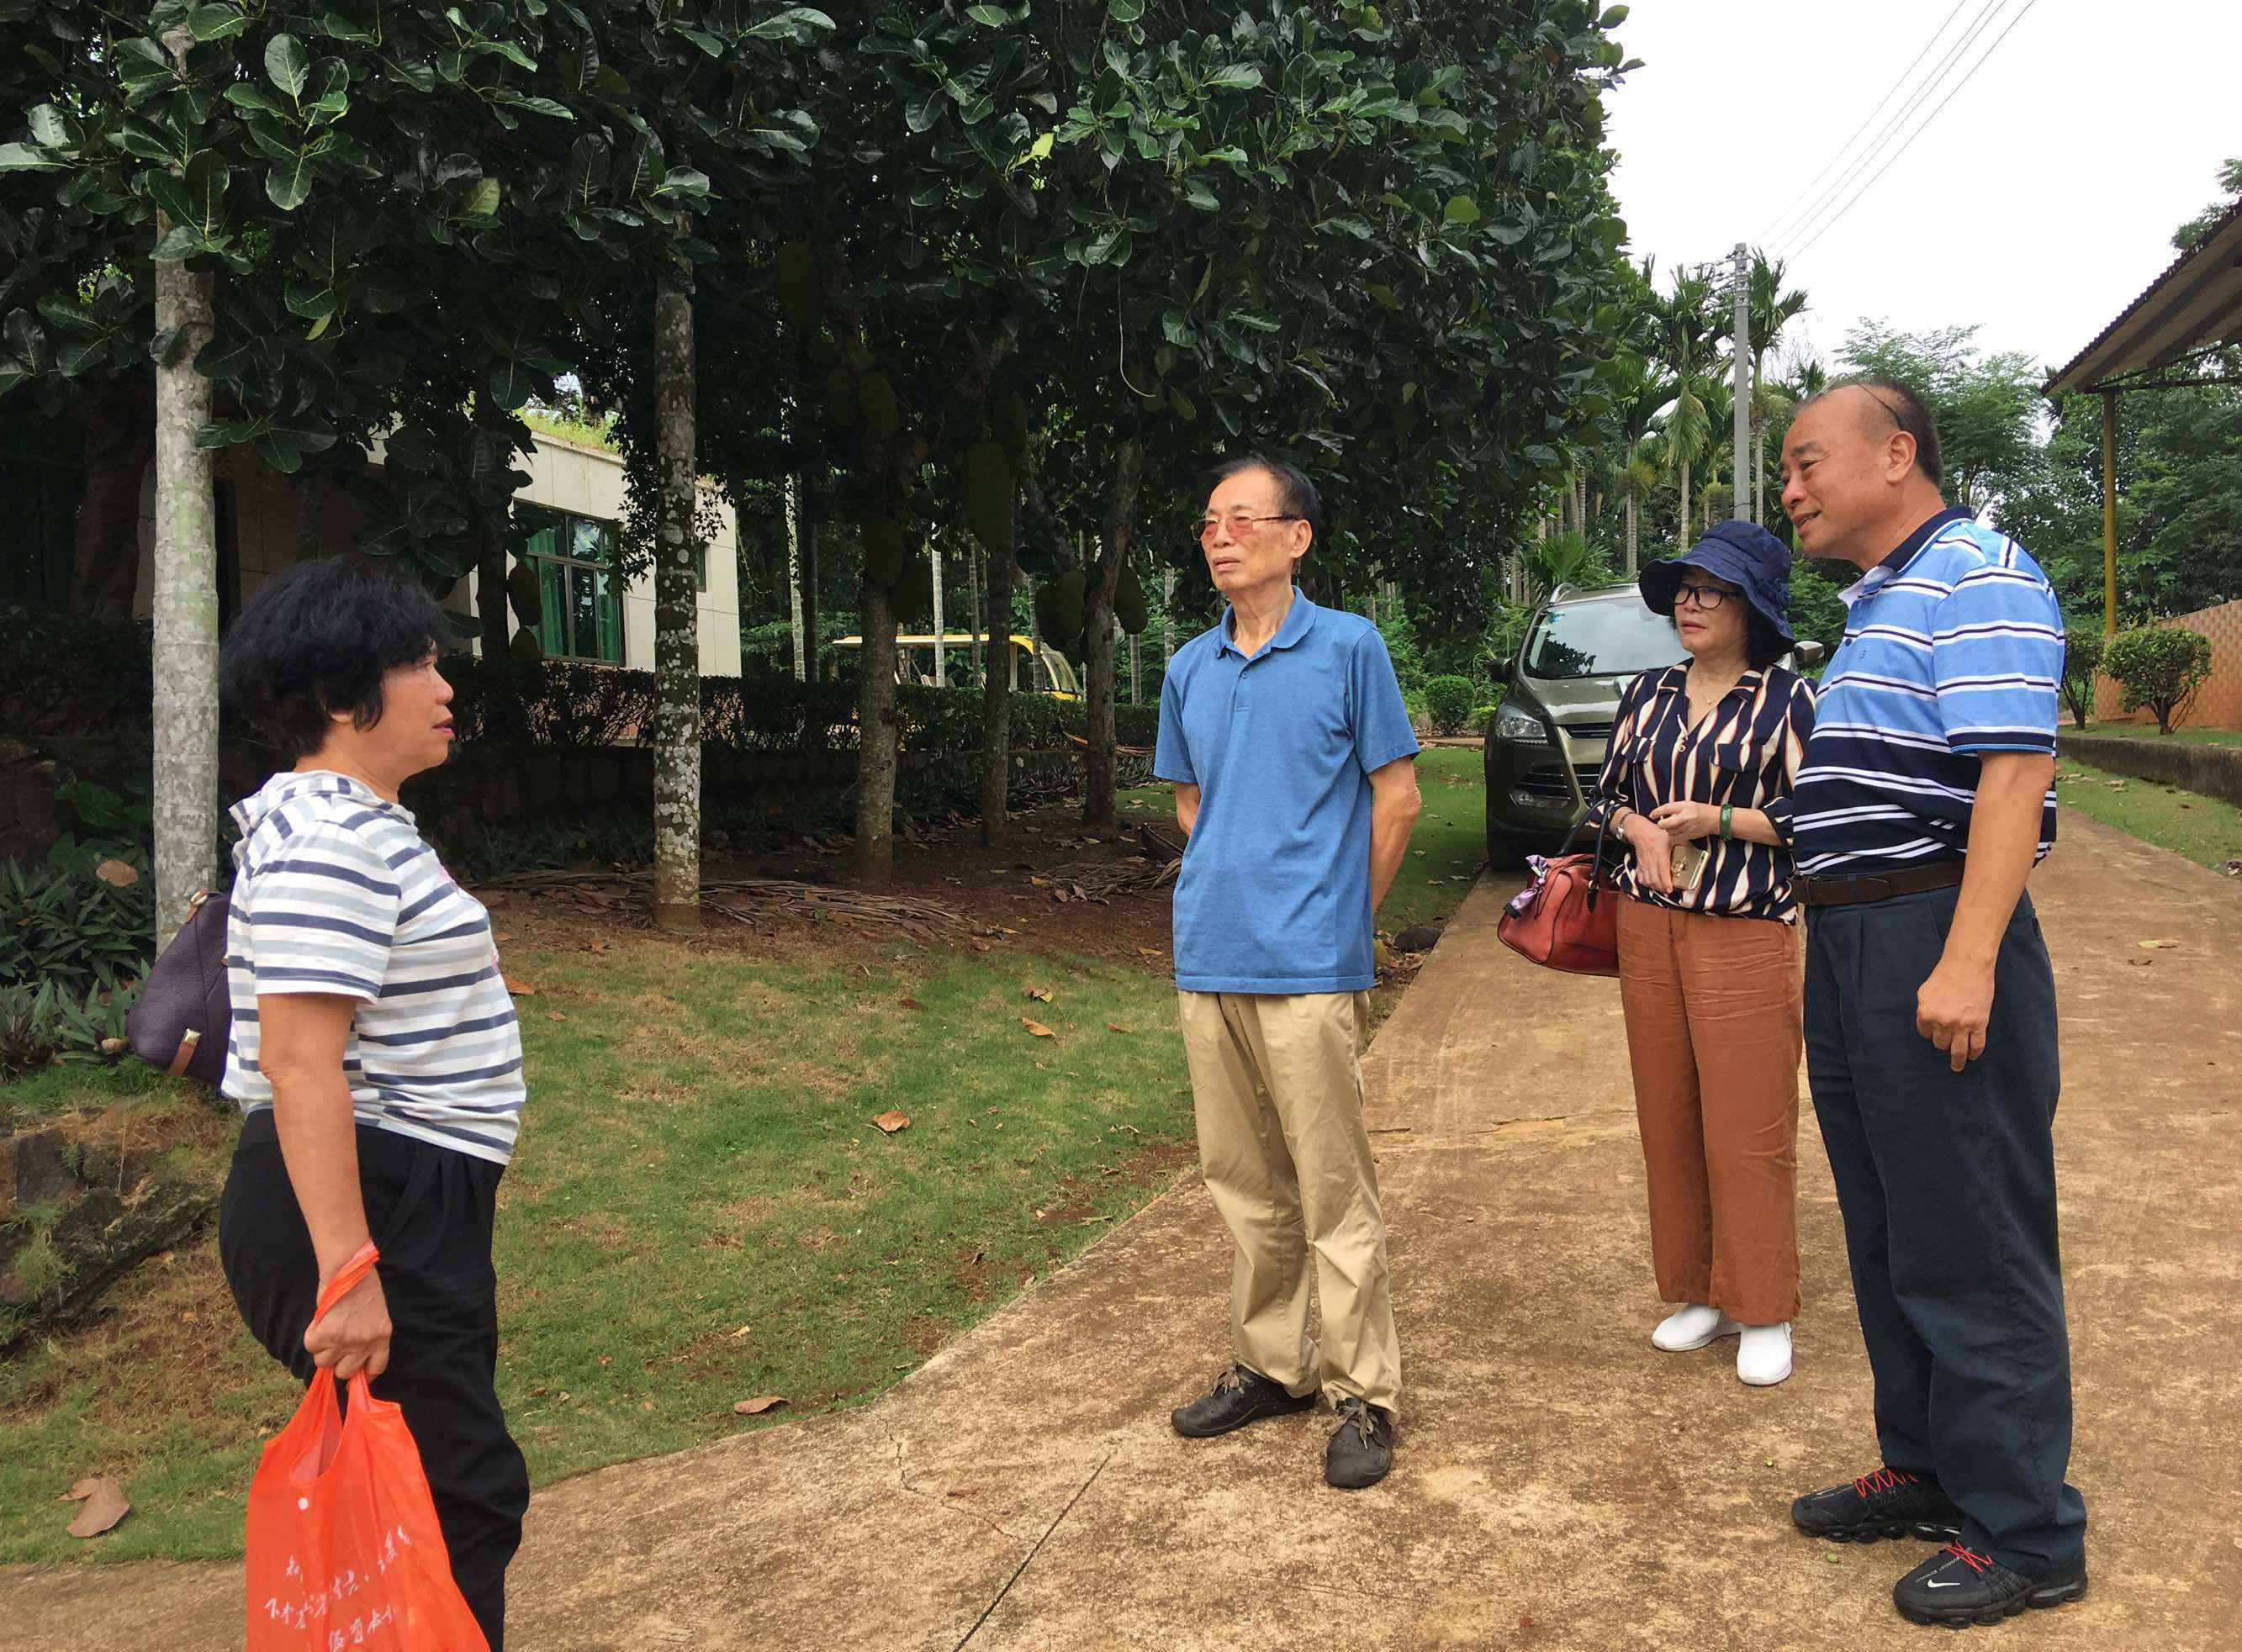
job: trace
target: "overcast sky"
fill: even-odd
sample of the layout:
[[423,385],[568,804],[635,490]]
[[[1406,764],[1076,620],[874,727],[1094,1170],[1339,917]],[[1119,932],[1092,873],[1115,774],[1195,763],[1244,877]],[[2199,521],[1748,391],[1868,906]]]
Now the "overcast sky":
[[[1608,99],[1610,140],[1621,156],[1614,184],[1635,255],[1657,254],[1662,287],[1672,265],[1724,257],[1738,239],[1793,256],[1790,280],[1811,296],[1800,338],[1832,366],[1855,320],[1880,317],[1909,331],[1977,322],[1984,347],[2026,351],[2052,369],[2078,353],[2172,260],[2170,231],[2215,197],[2218,164],[2242,151],[2242,104],[2234,90],[2242,53],[2242,0],[1885,0],[1873,8],[1837,0],[1636,0],[1617,37],[1644,64]],[[1965,66],[1992,48],[1981,69],[1957,70],[1849,182],[1852,159],[1955,52],[1990,3],[1990,22],[1957,56]],[[1822,219],[1800,220],[1852,197],[1924,120],[1929,128],[1809,246]],[[1814,181],[1934,37],[1937,42],[1837,166]]]

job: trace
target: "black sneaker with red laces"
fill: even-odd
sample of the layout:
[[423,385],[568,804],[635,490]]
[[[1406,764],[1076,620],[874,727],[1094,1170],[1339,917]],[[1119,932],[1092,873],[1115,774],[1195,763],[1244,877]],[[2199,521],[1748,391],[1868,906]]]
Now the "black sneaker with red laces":
[[1910,1573],[1894,1586],[1894,1602],[1900,1613],[1913,1623],[1959,1629],[1998,1622],[2027,1609],[2051,1608],[2084,1597],[2089,1583],[2083,1561],[2071,1568],[2037,1578],[2028,1578],[1957,1542]]
[[1875,1542],[1881,1538],[1903,1538],[1911,1535],[1927,1542],[1942,1542],[1960,1536],[1963,1515],[1933,1480],[1906,1471],[1881,1467],[1873,1473],[1796,1499],[1791,1510],[1794,1523],[1804,1534],[1838,1542]]

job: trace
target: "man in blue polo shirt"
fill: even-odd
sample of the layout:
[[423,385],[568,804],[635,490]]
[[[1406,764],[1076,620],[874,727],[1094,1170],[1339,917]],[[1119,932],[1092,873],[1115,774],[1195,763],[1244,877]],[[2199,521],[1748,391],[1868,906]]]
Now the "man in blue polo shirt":
[[2086,1590],[2084,1500],[2067,1482],[2072,1401],[2058,1248],[2052,1125],[2059,1088],[2052,967],[2024,884],[2055,839],[2053,763],[2064,633],[2053,589],[2024,549],[1943,501],[1938,433],[1918,398],[1893,380],[1865,379],[1834,388],[1802,406],[1782,445],[1783,504],[1806,553],[1855,565],[1844,641],[1829,663],[1792,803],[1799,902],[1807,909],[1806,1051],[1811,1091],[1834,1174],[1874,1385],[1880,1466],[1793,1504],[1801,1530],[1840,1540],[1906,1535],[1954,1541],[1896,1582],[1894,1603],[1910,1621],[1959,1627],[2078,1599]]
[[[1214,584],[1230,603],[1219,624],[1177,651],[1163,686],[1155,776],[1172,782],[1187,846],[1172,906],[1176,976],[1205,1181],[1234,1240],[1232,1363],[1209,1393],[1171,1414],[1179,1434],[1206,1438],[1331,1398],[1339,1421],[1325,1453],[1327,1484],[1359,1488],[1390,1472],[1400,1378],[1385,1240],[1358,1065],[1374,973],[1371,916],[1397,873],[1420,804],[1413,759],[1418,748],[1381,635],[1363,618],[1317,607],[1292,583],[1320,528],[1319,497],[1310,479],[1289,465],[1247,456],[1211,472],[1197,532]],[[1320,1348],[1308,1335],[1311,1260],[1323,1312]]]

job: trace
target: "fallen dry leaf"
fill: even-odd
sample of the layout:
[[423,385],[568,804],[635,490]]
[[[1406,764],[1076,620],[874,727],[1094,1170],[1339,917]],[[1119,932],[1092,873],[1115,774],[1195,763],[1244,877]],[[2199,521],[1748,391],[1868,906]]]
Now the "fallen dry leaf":
[[919,1001],[912,998],[905,997],[901,1001],[902,1007],[913,1011],[923,1011],[925,1007]]
[[752,1416],[764,1414],[787,1403],[783,1395],[768,1395],[735,1401],[734,1408],[735,1414]]
[[2154,964],[2155,959],[2149,957],[2131,957],[2126,960],[2127,964],[2134,966],[2149,966]]
[[975,952],[984,953],[992,950],[992,944],[987,941],[976,940],[970,943],[972,948]]
[[2182,944],[2178,941],[2171,940],[2144,940],[2137,943],[2142,949],[2155,950],[2177,948]]
[[1047,988],[1030,986],[1024,989],[1024,996],[1030,1000],[1047,1003],[1052,1001],[1052,992]]
[[559,1022],[566,1022],[569,1018],[565,1013],[554,1011],[547,1013],[547,1019],[551,1021]]
[[749,1334],[752,1328],[750,1325],[743,1324],[730,1334],[731,1340],[736,1340]]
[[104,881],[118,887],[128,886],[138,883],[141,880],[139,872],[129,864],[116,859],[104,859],[95,867],[95,875]]
[[68,1528],[70,1535],[82,1539],[96,1537],[113,1528],[130,1511],[131,1506],[115,1480],[106,1475],[79,1481],[71,1489],[70,1498],[83,1505]]
[[871,1122],[885,1134],[892,1135],[909,1127],[910,1120],[909,1117],[898,1110],[891,1110],[874,1118]]
[[1056,1033],[1046,1026],[1031,1019],[1022,1017],[1021,1021],[1023,1026],[1032,1036],[1049,1039],[1055,1039]]
[[1160,949],[1141,946],[1136,948],[1140,954],[1148,958],[1158,959],[1165,955]]
[[1128,1034],[1131,1033],[1131,1029],[1117,1023],[1108,1022],[1106,1026],[1109,1032]]
[[607,942],[602,939],[594,939],[587,942],[587,949],[593,953],[602,953],[607,949]]
[[533,985],[517,980],[511,977],[504,977],[504,983],[510,995],[525,997],[537,995],[537,989]]

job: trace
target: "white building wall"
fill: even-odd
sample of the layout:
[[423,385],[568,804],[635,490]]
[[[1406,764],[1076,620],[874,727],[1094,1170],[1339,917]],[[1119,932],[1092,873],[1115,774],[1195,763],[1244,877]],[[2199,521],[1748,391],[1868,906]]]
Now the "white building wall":
[[[223,449],[217,458],[217,475],[234,485],[239,595],[245,601],[265,579],[297,560],[298,498],[293,479],[265,465],[247,446]],[[625,485],[622,461],[617,455],[534,431],[534,450],[522,462],[531,478],[516,496],[520,500],[614,524],[622,521]],[[708,585],[697,600],[700,666],[703,676],[737,676],[741,663],[735,524],[731,508],[704,483],[704,497],[714,508],[719,526],[706,555]],[[653,579],[649,571],[634,577],[622,596],[625,666],[650,671],[654,666]],[[348,550],[358,542],[359,512],[342,489],[329,489],[322,538],[332,551]],[[146,618],[153,590],[154,485],[152,466],[143,485],[140,535],[142,563],[137,609]],[[471,573],[443,601],[448,610],[473,613],[476,580]]]

